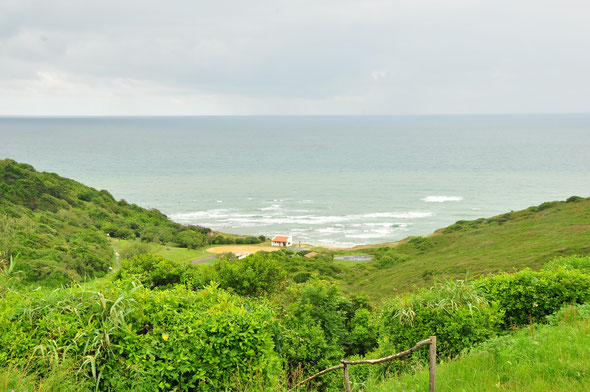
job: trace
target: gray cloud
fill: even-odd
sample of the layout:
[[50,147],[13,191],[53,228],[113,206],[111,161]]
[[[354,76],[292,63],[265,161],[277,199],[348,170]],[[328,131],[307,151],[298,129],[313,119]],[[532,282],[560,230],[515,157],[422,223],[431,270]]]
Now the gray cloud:
[[380,114],[534,112],[589,112],[587,97],[590,92],[590,53],[586,50],[590,40],[590,26],[586,21],[590,5],[584,1],[491,1],[478,0],[304,1],[143,1],[3,0],[0,4],[0,114],[207,114],[376,113]]

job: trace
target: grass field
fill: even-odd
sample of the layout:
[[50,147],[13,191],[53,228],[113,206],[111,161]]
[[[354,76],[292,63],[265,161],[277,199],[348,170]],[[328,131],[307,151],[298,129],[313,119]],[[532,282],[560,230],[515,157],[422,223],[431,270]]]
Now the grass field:
[[[352,266],[344,275],[342,286],[346,291],[370,295],[375,302],[402,292],[407,292],[414,286],[420,287],[432,285],[433,278],[463,278],[467,275],[476,275],[518,270],[528,267],[536,269],[557,256],[575,254],[590,254],[590,199],[584,199],[576,202],[547,204],[540,208],[523,210],[488,219],[469,222],[446,229],[442,229],[418,242],[406,240],[393,244],[385,244],[380,246],[391,246],[394,252],[410,259],[399,264],[379,269],[375,260],[361,265]],[[366,246],[355,250],[369,252],[377,246]]]
[[[148,243],[153,253],[169,259],[183,262],[187,262],[211,256],[215,256],[215,253],[208,252],[206,247],[195,249],[190,249],[152,243]],[[119,251],[124,247],[135,241],[111,239],[114,248]]]
[[[573,317],[557,326],[544,325],[524,328],[515,334],[492,339],[470,353],[448,362],[437,366],[436,392],[487,391],[542,392],[565,392],[590,391],[590,320],[574,315]],[[428,370],[424,369],[416,374],[406,374],[398,378],[392,378],[381,383],[368,385],[365,391],[397,392],[424,391],[428,390]]]

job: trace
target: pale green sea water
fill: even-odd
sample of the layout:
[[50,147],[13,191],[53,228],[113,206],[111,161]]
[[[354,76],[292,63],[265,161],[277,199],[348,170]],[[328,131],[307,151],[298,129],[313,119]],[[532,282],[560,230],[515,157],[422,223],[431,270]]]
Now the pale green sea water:
[[341,116],[329,117],[198,117],[154,118],[0,118],[0,157],[30,163],[39,170],[55,172],[99,189],[107,189],[116,197],[150,208],[158,208],[178,222],[198,224],[228,232],[259,235],[292,234],[295,241],[326,245],[349,245],[397,240],[410,235],[426,234],[461,219],[485,217],[575,195],[590,196],[590,115],[548,115],[544,116],[429,116],[407,117]]

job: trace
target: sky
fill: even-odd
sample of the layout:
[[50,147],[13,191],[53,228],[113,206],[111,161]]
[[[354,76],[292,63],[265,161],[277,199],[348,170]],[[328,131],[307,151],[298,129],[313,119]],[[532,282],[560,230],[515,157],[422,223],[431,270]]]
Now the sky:
[[590,113],[590,3],[586,0],[403,0],[374,1],[330,0],[234,0],[160,0],[0,0],[0,115],[279,115],[378,114],[387,115],[522,113]]

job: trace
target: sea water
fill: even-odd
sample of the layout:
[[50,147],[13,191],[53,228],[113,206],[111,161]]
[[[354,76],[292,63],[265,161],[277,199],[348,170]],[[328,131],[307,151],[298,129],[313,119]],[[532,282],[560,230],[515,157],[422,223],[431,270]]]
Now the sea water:
[[38,170],[54,172],[99,189],[108,189],[114,196],[148,208],[157,208],[179,223],[202,225],[226,232],[257,235],[290,234],[298,242],[331,246],[343,246],[399,240],[410,235],[424,235],[459,220],[491,216],[552,200],[562,200],[572,195],[590,196],[590,115],[511,115],[507,116],[298,116],[204,117],[0,118],[0,158],[9,158],[34,165]]

